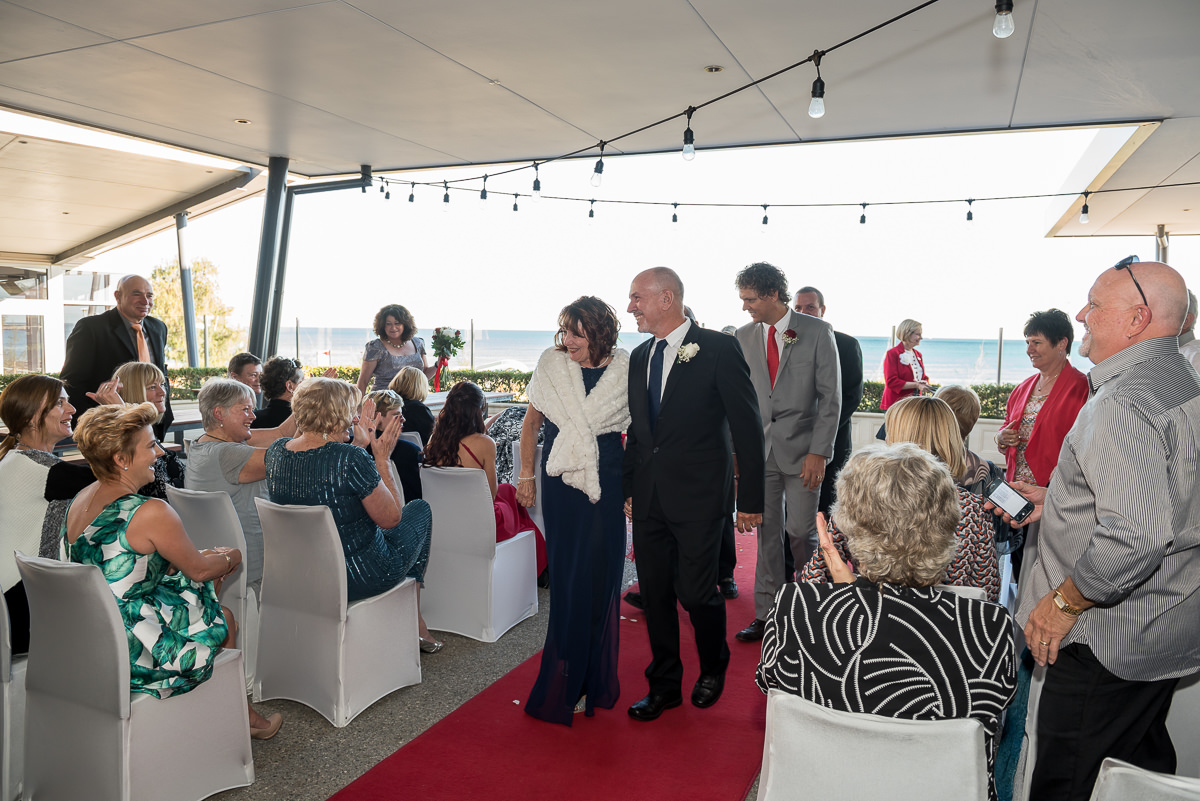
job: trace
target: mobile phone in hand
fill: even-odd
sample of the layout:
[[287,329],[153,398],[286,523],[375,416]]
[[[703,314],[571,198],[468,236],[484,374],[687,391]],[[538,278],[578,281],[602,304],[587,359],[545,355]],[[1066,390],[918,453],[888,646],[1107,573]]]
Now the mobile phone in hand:
[[1022,522],[1034,511],[1034,504],[1021,495],[1014,487],[1002,478],[997,478],[987,489],[984,494],[985,498],[990,501],[1011,517],[1012,521],[1018,523]]

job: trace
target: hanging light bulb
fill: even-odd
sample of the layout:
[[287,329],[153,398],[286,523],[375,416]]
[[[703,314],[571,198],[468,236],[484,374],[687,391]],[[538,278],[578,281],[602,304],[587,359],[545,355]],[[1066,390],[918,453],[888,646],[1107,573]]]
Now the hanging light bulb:
[[672,223],[677,223],[678,221],[677,211],[678,203],[673,203],[672,205],[675,210],[672,215]]
[[385,179],[381,179],[381,183],[379,189],[380,193],[385,193],[386,180]]
[[863,209],[863,213],[860,218],[860,224],[866,224],[866,219],[865,210],[868,204],[866,203],[860,203]]
[[515,213],[519,210],[517,200],[518,196],[515,192],[513,196],[514,197],[514,201],[512,209]]
[[1089,224],[1089,212],[1088,199],[1090,192],[1086,191],[1083,193],[1084,201],[1079,219],[1080,224]]
[[593,198],[590,202],[588,215],[589,219],[594,219],[594,203],[596,202]]
[[1012,15],[1013,9],[1013,4],[1012,0],[998,0],[995,4],[996,15],[993,26],[992,32],[996,38],[1003,39],[1010,37],[1015,31],[1015,27]]
[[415,201],[415,182],[410,182],[410,194],[407,201],[411,203]]
[[696,153],[694,145],[694,137],[693,132],[690,126],[692,115],[694,111],[694,107],[689,107],[686,112],[687,116],[687,126],[684,135],[682,156],[685,161],[690,161],[694,160]]
[[540,178],[538,172],[538,165],[535,161],[534,165],[535,172],[535,177],[532,186],[532,200],[536,202],[540,201],[542,192]]
[[479,204],[481,208],[485,208],[488,195],[486,187],[486,182],[489,177],[485,174],[483,177],[483,185],[479,197]]
[[385,200],[390,200],[390,189],[385,192]]
[[[767,217],[768,204],[761,204],[764,211],[764,215],[762,219],[762,225],[764,226],[768,225],[768,215]],[[766,229],[762,229],[764,233]]]
[[973,201],[971,198],[966,201],[968,204],[968,211],[966,217],[967,222],[973,221],[973,213],[971,208]]
[[450,198],[448,190],[448,183],[444,180],[444,190],[443,205],[442,209],[444,213],[448,212],[449,208]]
[[599,145],[600,149],[600,156],[594,168],[594,172],[591,178],[591,185],[594,187],[601,187],[602,179],[604,169],[603,156],[604,148],[606,143],[602,141]]
[[811,95],[811,99],[808,111],[810,117],[816,119],[823,117],[825,113],[824,97],[825,91],[825,84],[820,74],[820,62],[823,54],[819,51],[814,51],[812,58],[817,71],[817,76],[812,85]]

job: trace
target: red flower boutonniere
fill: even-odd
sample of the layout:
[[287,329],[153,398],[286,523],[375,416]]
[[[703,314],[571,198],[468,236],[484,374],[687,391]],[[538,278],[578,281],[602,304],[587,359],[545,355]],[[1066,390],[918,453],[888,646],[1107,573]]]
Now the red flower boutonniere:
[[789,328],[783,332],[783,343],[785,347],[787,347],[795,343],[798,338],[796,332],[792,329]]

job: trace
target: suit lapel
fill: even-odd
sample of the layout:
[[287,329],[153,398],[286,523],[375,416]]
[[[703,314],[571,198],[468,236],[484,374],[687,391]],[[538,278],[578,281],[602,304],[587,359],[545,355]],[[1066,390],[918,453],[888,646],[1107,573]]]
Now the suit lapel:
[[[784,344],[781,350],[780,357],[780,361],[778,371],[782,373],[791,352],[797,343],[790,345]],[[799,313],[793,311],[780,321],[784,331],[795,328],[792,321],[792,315]]]
[[114,339],[122,344],[125,349],[131,356],[131,360],[137,360],[137,353],[136,349],[133,345],[129,332],[125,327],[125,321],[115,309],[111,311],[112,315],[109,321],[110,330]]
[[768,367],[766,359],[765,342],[762,330],[756,322],[750,332],[750,343],[744,343],[744,355],[752,369],[752,375],[769,376]]
[[[669,351],[663,352],[664,359],[670,359],[674,362],[668,375],[660,405],[660,409],[667,404],[672,396],[675,387],[679,382],[682,371],[692,367],[691,362],[678,362],[678,349],[673,352]],[[696,332],[698,328],[697,323],[692,323],[680,345],[681,349],[686,344],[697,342]],[[700,356],[699,351],[693,359]]]

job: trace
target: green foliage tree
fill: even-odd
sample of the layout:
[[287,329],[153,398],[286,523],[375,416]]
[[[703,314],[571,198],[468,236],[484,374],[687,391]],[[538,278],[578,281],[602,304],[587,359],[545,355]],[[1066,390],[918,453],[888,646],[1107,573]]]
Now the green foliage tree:
[[[197,359],[200,366],[204,365],[204,317],[208,317],[208,365],[223,366],[235,354],[245,349],[246,330],[232,326],[229,319],[234,307],[225,304],[220,295],[218,267],[207,258],[192,259],[192,278],[198,349]],[[156,296],[152,314],[166,322],[168,329],[167,358],[170,363],[187,364],[187,355],[182,298],[178,261],[173,260],[156,266],[150,279]]]

